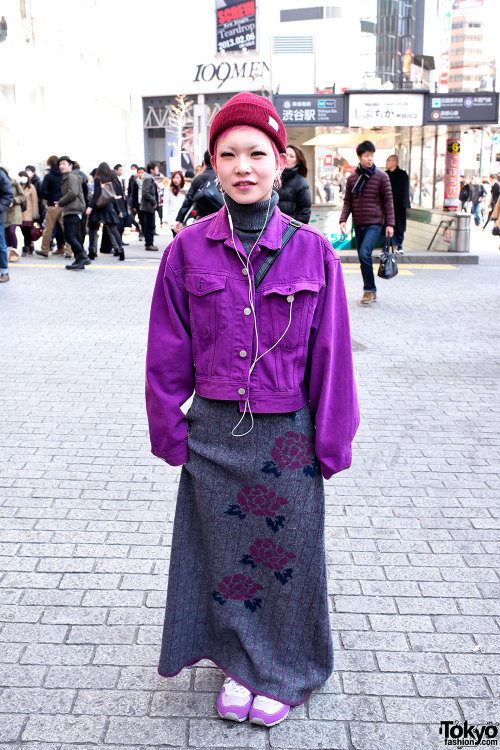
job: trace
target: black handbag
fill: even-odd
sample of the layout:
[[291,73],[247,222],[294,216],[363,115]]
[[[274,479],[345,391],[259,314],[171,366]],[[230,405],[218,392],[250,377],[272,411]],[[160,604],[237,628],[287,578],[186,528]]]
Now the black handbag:
[[95,206],[98,208],[103,208],[113,202],[116,198],[116,194],[114,190],[111,182],[101,183],[101,191],[96,201]]
[[398,267],[394,250],[392,237],[386,237],[380,257],[380,265],[377,273],[378,277],[385,279],[390,279],[394,277],[398,274]]
[[492,235],[495,236],[499,236],[500,234],[500,230],[498,226],[496,224],[492,229]]
[[224,205],[224,201],[222,195],[217,189],[214,179],[209,179],[198,189],[193,198],[193,202],[194,206],[197,210],[197,214],[204,216],[218,211]]

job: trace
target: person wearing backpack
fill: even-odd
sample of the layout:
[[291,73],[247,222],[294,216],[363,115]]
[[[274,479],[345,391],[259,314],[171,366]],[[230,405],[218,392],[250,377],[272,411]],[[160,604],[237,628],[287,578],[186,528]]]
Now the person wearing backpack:
[[[215,202],[212,203],[207,200],[195,201],[195,198],[203,186],[210,181],[212,185],[215,185],[216,174],[210,160],[210,154],[208,150],[204,153],[204,161],[205,167],[204,171],[194,177],[185,199],[177,215],[174,230],[177,234],[182,229],[183,221],[194,202],[198,219],[202,218],[220,209],[223,204],[221,197],[217,206]],[[215,200],[215,193],[211,196]]]

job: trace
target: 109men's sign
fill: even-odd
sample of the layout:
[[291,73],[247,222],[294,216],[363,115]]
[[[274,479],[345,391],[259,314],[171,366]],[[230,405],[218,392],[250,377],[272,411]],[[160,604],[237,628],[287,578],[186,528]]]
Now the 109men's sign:
[[242,78],[250,78],[253,80],[264,77],[266,73],[269,74],[269,66],[265,61],[247,60],[242,60],[227,61],[226,60],[217,63],[199,64],[196,67],[196,73],[193,82],[210,82],[215,80],[219,82],[216,88],[220,88],[227,80]]

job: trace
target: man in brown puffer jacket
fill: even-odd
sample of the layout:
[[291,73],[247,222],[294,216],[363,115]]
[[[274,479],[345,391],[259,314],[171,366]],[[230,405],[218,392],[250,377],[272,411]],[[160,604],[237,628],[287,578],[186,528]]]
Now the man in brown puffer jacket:
[[377,292],[373,270],[372,252],[384,226],[387,238],[393,236],[395,223],[393,197],[390,181],[386,173],[378,169],[374,163],[375,145],[370,141],[364,141],[358,145],[356,152],[360,162],[354,173],[347,178],[343,207],[340,218],[340,231],[346,235],[346,219],[352,213],[358,255],[363,281],[364,292],[360,302],[367,305],[375,301]]

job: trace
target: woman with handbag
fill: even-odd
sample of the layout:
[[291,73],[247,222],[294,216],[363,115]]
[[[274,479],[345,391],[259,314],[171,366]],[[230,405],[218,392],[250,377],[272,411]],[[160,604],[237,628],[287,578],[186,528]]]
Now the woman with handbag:
[[16,232],[17,228],[21,226],[22,222],[22,214],[26,207],[26,201],[24,192],[21,186],[17,180],[10,178],[11,185],[13,193],[13,202],[11,207],[7,209],[5,220],[5,237],[7,246],[9,249],[9,262],[15,263],[19,261],[20,255],[18,249],[18,241]]
[[18,174],[20,183],[24,192],[26,204],[26,209],[22,213],[22,218],[21,229],[24,240],[24,245],[22,249],[22,256],[24,257],[34,253],[34,247],[32,233],[34,222],[39,219],[39,210],[38,195],[35,186],[31,183],[27,171],[20,171]]
[[[181,469],[172,541],[167,600],[158,673],[168,678],[202,659],[209,659],[227,675],[216,702],[220,718],[274,726],[330,677],[333,666],[333,648],[329,618],[324,535],[325,505],[323,480],[351,465],[351,445],[359,420],[353,370],[347,305],[340,260],[322,234],[283,215],[277,206],[280,175],[286,163],[286,130],[270,100],[243,92],[230,99],[212,119],[208,145],[224,202],[222,209],[181,230],[164,253],[153,294],[146,366],[146,401],[153,454]],[[180,408],[196,392],[187,416]]]
[[117,203],[121,197],[120,187],[118,179],[107,162],[101,162],[94,175],[93,192],[87,209],[89,238],[89,259],[94,260],[97,256],[97,236],[99,225],[103,223],[103,231],[107,234],[115,255],[119,257],[120,262],[125,260],[124,250],[122,244],[119,228],[121,213],[117,208]]

